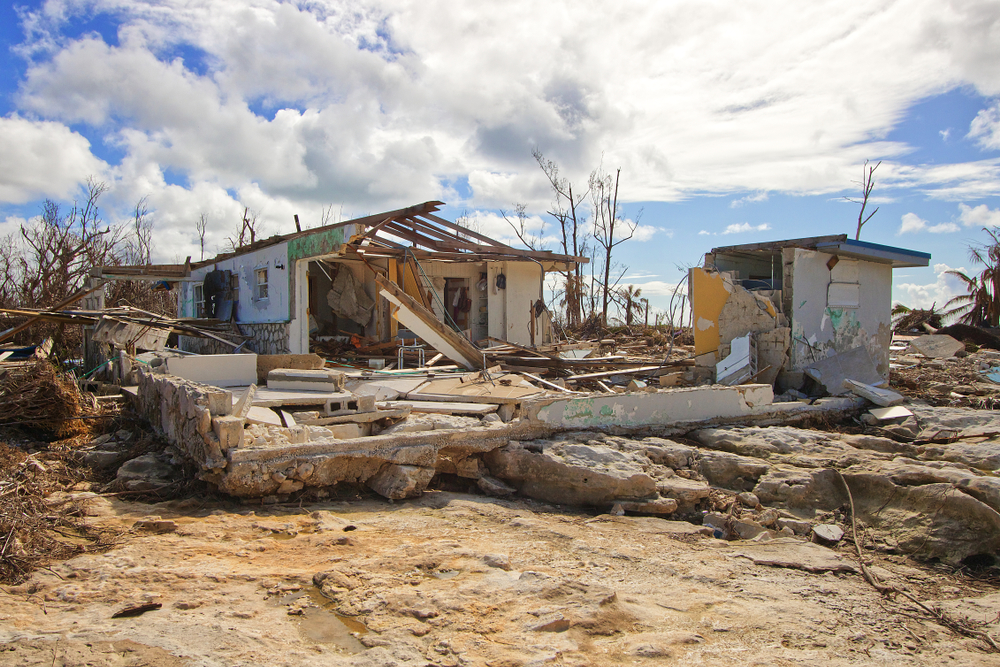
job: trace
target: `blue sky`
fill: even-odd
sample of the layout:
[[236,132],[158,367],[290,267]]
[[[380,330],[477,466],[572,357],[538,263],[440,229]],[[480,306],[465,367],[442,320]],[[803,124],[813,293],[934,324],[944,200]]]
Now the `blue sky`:
[[762,0],[716,4],[685,0],[621,7],[573,2],[510,2],[502,10],[443,0],[334,2],[57,0],[0,7],[0,234],[14,233],[46,197],[70,203],[91,175],[111,185],[102,209],[108,222],[121,221],[138,198],[148,197],[156,232],[155,260],[171,262],[199,254],[194,223],[203,212],[209,217],[208,250],[222,248],[246,205],[258,211],[268,233],[290,232],[295,212],[307,225],[318,224],[325,206],[352,217],[432,199],[445,200],[449,218],[467,214],[483,231],[510,241],[512,234],[498,213],[523,203],[551,249],[555,248],[547,182],[530,153],[537,147],[581,192],[592,169],[622,169],[621,196],[630,219],[641,213],[635,238],[621,246],[616,259],[655,306],[665,307],[674,283],[713,246],[855,231],[858,207],[843,198],[858,196],[864,161],[878,163],[873,205],[880,208],[861,234],[864,240],[933,253],[930,268],[896,271],[893,298],[915,306],[941,305],[959,289],[948,268],[971,269],[966,246],[986,238],[981,227],[1000,225],[1000,6],[995,2],[875,1],[853,8],[836,1],[794,5]]

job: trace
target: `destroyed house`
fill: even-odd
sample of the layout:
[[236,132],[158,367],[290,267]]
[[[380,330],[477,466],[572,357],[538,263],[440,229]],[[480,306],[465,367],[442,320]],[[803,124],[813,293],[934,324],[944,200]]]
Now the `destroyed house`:
[[[492,338],[526,346],[551,342],[551,322],[542,297],[545,272],[566,271],[587,258],[514,248],[436,215],[442,202],[428,202],[411,207],[264,239],[207,260],[187,264],[138,267],[102,267],[94,276],[106,279],[159,279],[169,282],[177,292],[179,317],[232,322],[239,334],[249,339],[248,349],[261,354],[306,353],[326,341],[351,339],[355,342],[374,343],[413,338],[421,334],[404,329],[393,315],[401,298],[434,314],[436,328],[445,328],[468,341],[485,341]],[[181,348],[201,353],[221,353],[233,350],[212,339],[181,336]],[[388,291],[404,295],[391,302]]]
[[[849,239],[846,234],[713,248],[705,257],[704,265],[688,271],[696,356],[701,364],[716,366],[716,382],[734,384],[750,380],[778,384],[783,388],[801,389],[808,376],[826,385],[830,377],[847,378],[879,385],[889,375],[889,346],[892,338],[891,313],[892,269],[928,266],[931,254]],[[840,380],[825,387],[831,394],[841,393]]]

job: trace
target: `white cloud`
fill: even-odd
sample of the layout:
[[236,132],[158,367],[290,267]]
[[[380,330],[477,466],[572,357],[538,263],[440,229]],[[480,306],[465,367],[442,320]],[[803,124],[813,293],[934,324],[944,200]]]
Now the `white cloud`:
[[951,133],[951,128],[947,128],[938,132],[944,142],[946,142],[949,140]]
[[972,207],[960,202],[959,206],[959,219],[965,226],[972,227],[992,227],[1000,225],[1000,209],[991,209],[985,204],[974,207]]
[[[880,139],[913,101],[966,81],[988,95],[1000,90],[990,9],[975,4],[954,6],[945,14],[933,0],[845,7],[835,2],[788,8],[757,0],[733,7],[685,1],[654,6],[645,12],[567,12],[564,2],[540,7],[525,0],[503,12],[485,12],[449,1],[369,0],[351,4],[255,2],[165,0],[153,4],[106,0],[53,0],[24,16],[30,39],[19,51],[33,58],[21,103],[47,118],[69,118],[143,133],[123,146],[198,179],[239,185],[256,180],[264,190],[295,198],[332,199],[373,206],[392,197],[408,202],[437,195],[440,177],[498,172],[516,175],[508,179],[470,179],[477,207],[527,200],[536,208],[549,196],[529,153],[537,145],[580,185],[605,152],[605,165],[622,166],[624,200],[677,199],[694,192],[772,191],[806,193],[842,191],[866,156],[899,157],[910,147]],[[59,33],[104,10],[115,15],[121,46],[109,47],[90,36],[72,40]],[[585,48],[597,38],[618,57],[602,58],[603,50]]]
[[910,212],[903,215],[900,228],[897,234],[902,234],[916,232],[924,230],[928,223],[914,213]]
[[977,115],[971,122],[968,137],[975,140],[982,149],[1000,149],[1000,102],[996,102],[990,107],[979,111]]
[[0,143],[4,156],[0,163],[0,202],[20,204],[41,197],[63,198],[71,195],[88,176],[101,176],[108,166],[92,154],[87,139],[60,123],[29,120],[14,115],[0,118]]
[[664,233],[661,229],[653,226],[645,225],[637,225],[631,239],[632,241],[645,242],[650,240],[658,233]]
[[944,223],[941,223],[927,227],[927,231],[931,233],[951,233],[959,231],[960,227],[956,224],[952,222],[948,222]]
[[[913,147],[883,138],[915,101],[967,83],[986,96],[1000,94],[1000,43],[990,31],[997,11],[989,5],[956,4],[943,13],[938,2],[807,3],[790,8],[762,0],[748,0],[738,7],[687,0],[652,5],[644,11],[575,12],[566,0],[543,4],[517,0],[502,13],[448,0],[360,0],[354,3],[204,0],[137,3],[124,0],[52,0],[22,13],[28,40],[17,49],[29,64],[16,101],[37,134],[53,138],[59,156],[22,148],[27,161],[8,174],[0,165],[0,199],[24,202],[35,196],[67,196],[87,173],[109,173],[118,203],[149,193],[163,237],[190,250],[192,215],[209,208],[229,227],[242,199],[253,202],[275,231],[286,229],[292,212],[317,217],[320,206],[334,202],[361,214],[437,198],[472,209],[506,207],[521,201],[540,214],[551,201],[550,187],[529,153],[538,146],[583,192],[590,170],[602,161],[608,170],[622,168],[621,201],[676,200],[701,194],[751,193],[729,203],[733,208],[768,199],[768,193],[843,193],[866,158],[881,156],[880,187],[918,187],[935,198],[968,202],[1000,191],[1000,159],[940,166],[899,164]],[[85,139],[65,126],[83,123],[126,155],[109,169],[94,157]],[[79,28],[100,12],[113,14],[119,43],[113,47]],[[982,144],[995,139],[995,105],[978,116],[969,133]],[[484,223],[504,239],[512,238],[506,224],[491,218]],[[673,232],[643,224],[637,241]],[[764,231],[746,224],[721,233]],[[31,131],[2,146],[18,148]],[[177,175],[183,186],[166,183],[167,172]],[[948,231],[946,222],[926,230]]]
[[754,203],[766,201],[768,200],[768,194],[766,191],[762,191],[731,201],[730,204],[730,208],[739,208],[749,203]]
[[725,230],[721,232],[722,235],[726,235],[740,233],[757,232],[770,230],[771,226],[767,223],[762,223],[755,226],[745,222],[743,223],[734,223],[727,226]]
[[700,230],[698,233],[698,235],[708,236],[709,235],[713,235],[713,233],[706,230]]
[[960,227],[956,224],[952,222],[941,223],[934,225],[929,225],[927,221],[922,219],[915,213],[909,212],[901,216],[901,225],[896,235],[917,232],[926,231],[932,233],[950,233],[959,231]]
[[[934,264],[933,270],[935,277],[934,282],[925,284],[909,283],[899,283],[894,286],[893,295],[893,303],[900,302],[912,308],[929,308],[933,305],[940,310],[944,308],[946,303],[955,296],[966,293],[961,280],[946,273],[953,268],[943,263]],[[966,273],[965,267],[958,267],[958,271]]]

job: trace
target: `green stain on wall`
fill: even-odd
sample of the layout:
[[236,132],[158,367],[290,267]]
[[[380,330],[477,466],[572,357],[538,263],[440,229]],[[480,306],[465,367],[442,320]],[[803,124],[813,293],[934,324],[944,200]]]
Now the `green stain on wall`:
[[600,414],[603,416],[613,416],[614,412],[611,406],[607,405],[603,405],[600,410]]
[[569,402],[564,409],[564,419],[581,419],[593,417],[593,399],[577,399]]
[[293,262],[300,259],[331,254],[339,249],[344,242],[344,228],[336,228],[309,234],[288,241],[288,259]]

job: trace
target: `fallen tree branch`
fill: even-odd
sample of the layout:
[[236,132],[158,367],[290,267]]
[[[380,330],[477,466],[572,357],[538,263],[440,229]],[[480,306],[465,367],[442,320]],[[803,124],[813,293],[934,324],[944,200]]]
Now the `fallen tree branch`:
[[864,559],[857,533],[857,524],[855,506],[852,493],[846,480],[839,470],[834,469],[837,475],[846,490],[851,510],[851,524],[853,540],[860,570],[864,579],[883,596],[889,597],[899,595],[907,599],[932,618],[939,624],[960,635],[980,640],[986,644],[988,651],[1000,653],[1000,646],[988,632],[975,628],[966,621],[951,616],[939,608],[931,607],[909,593],[894,586],[882,584],[870,570]]

